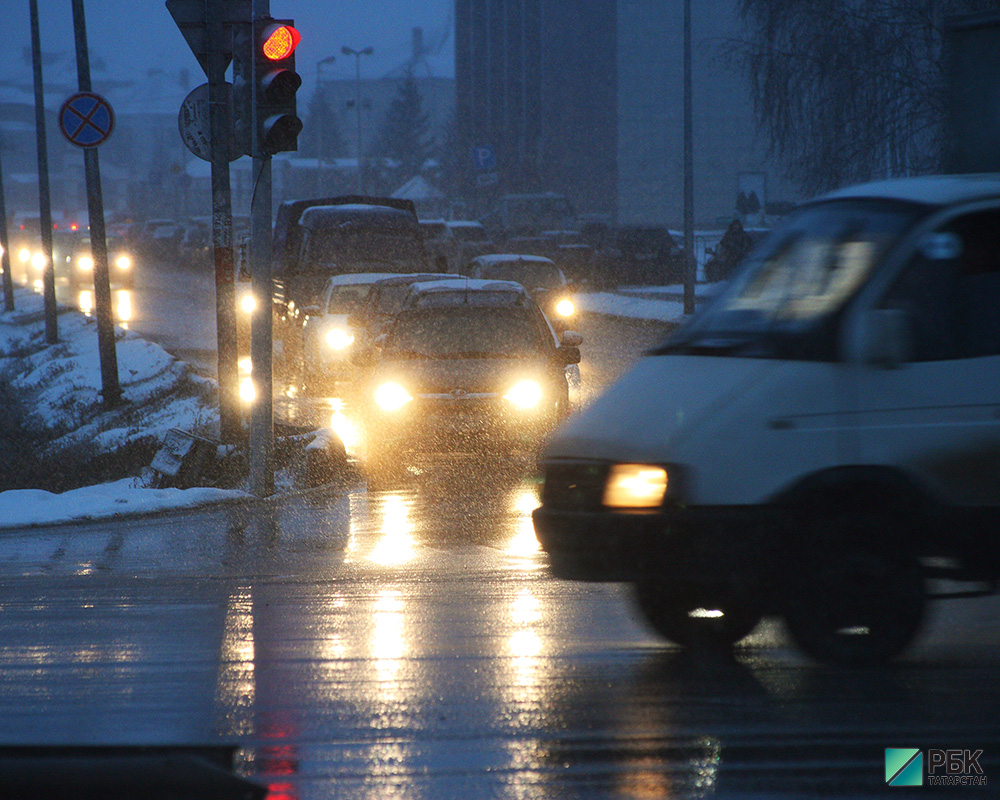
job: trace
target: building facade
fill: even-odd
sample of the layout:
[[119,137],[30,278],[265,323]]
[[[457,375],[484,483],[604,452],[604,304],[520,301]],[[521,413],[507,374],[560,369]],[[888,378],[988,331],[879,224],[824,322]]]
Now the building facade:
[[[499,194],[532,191],[554,191],[566,194],[580,213],[625,224],[679,227],[683,218],[683,0],[456,0],[455,23],[456,104],[462,145],[470,154],[466,186],[483,207]],[[794,200],[780,165],[768,156],[766,144],[758,134],[749,93],[740,70],[726,61],[727,46],[741,35],[736,3],[692,0],[692,44],[695,216],[698,227],[716,227],[734,215],[740,192],[755,194],[762,206],[769,200]],[[475,156],[493,152],[495,167]]]

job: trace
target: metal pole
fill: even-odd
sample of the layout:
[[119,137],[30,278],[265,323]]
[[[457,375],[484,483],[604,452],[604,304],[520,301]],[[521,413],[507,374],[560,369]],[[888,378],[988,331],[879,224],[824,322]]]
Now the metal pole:
[[683,27],[684,49],[684,109],[684,189],[684,256],[685,262],[684,285],[684,314],[689,315],[695,311],[694,293],[696,277],[696,262],[694,252],[693,166],[692,82],[691,73],[691,0],[684,0],[684,23]]
[[34,86],[39,190],[40,229],[42,249],[45,260],[43,275],[43,287],[46,343],[55,345],[58,341],[57,307],[55,293],[55,282],[53,256],[51,203],[49,187],[49,177],[45,128],[45,116],[37,0],[30,0],[30,9]]
[[356,63],[356,96],[355,100],[357,119],[357,149],[358,171],[358,186],[359,194],[365,195],[365,180],[363,171],[362,154],[362,122],[361,99],[360,64],[361,52],[354,52]]
[[208,76],[211,150],[211,179],[213,210],[213,236],[216,290],[217,333],[220,424],[220,437],[223,443],[231,444],[238,440],[241,430],[239,398],[235,309],[236,299],[232,234],[232,219],[229,156],[232,145],[229,106],[225,75],[228,60],[223,45],[231,29],[224,21],[224,0],[205,0],[206,16],[207,64],[206,72]]
[[12,275],[11,271],[7,222],[7,216],[3,183],[2,164],[2,141],[0,141],[0,270],[2,270],[2,277],[4,296],[4,311],[11,312],[15,310]]
[[[256,396],[250,412],[249,483],[250,492],[260,498],[271,496],[274,492],[273,379],[273,340],[271,256],[272,242],[271,214],[272,196],[272,170],[271,157],[263,154],[259,140],[257,93],[253,90],[252,137],[254,188],[252,193],[250,258],[251,262],[252,290],[256,303],[256,311],[251,320],[251,353],[252,373]],[[269,15],[269,0],[253,0],[253,19]],[[254,58],[253,87],[258,86],[257,62]]]
[[256,303],[256,312],[251,319],[251,351],[252,375],[256,396],[250,412],[250,492],[258,497],[268,497],[274,493],[273,384],[273,342],[271,251],[272,162],[270,156],[254,156],[253,169],[256,189],[251,210],[251,258],[252,290]]
[[[105,408],[111,408],[121,400],[121,390],[118,371],[113,320],[103,201],[98,151],[97,147],[88,147],[84,149],[85,175],[87,189],[91,250],[94,266],[94,281],[95,303],[103,402]],[[91,92],[92,89],[83,0],[72,0],[79,88],[81,92]]]

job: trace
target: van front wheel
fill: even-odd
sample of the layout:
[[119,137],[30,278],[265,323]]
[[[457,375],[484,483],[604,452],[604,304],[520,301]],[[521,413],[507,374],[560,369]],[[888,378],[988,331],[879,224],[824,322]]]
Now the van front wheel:
[[649,625],[660,635],[677,644],[687,648],[716,649],[727,648],[749,635],[761,619],[762,612],[753,600],[745,596],[723,597],[719,594],[707,593],[703,596],[670,592],[660,583],[654,580],[644,580],[634,585],[634,595],[638,606]]
[[[917,559],[905,552],[899,538],[888,536],[896,527],[892,519],[870,514],[846,514],[817,527],[818,541],[825,541],[803,567],[793,586],[785,613],[785,620],[791,638],[804,653],[819,662],[847,666],[862,666],[886,662],[902,652],[919,633],[926,607],[926,595],[921,568]],[[829,534],[850,533],[846,540]]]

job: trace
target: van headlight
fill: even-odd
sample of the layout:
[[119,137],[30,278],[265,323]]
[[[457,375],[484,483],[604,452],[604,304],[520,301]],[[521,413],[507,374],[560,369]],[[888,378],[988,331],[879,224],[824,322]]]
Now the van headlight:
[[382,410],[390,412],[398,411],[409,402],[413,400],[413,398],[406,389],[399,384],[391,381],[382,384],[375,390],[374,397],[376,403]]
[[627,509],[660,508],[667,493],[669,480],[667,470],[661,466],[644,464],[613,464],[610,469],[605,483],[602,502],[605,507]]
[[536,407],[541,401],[543,393],[540,385],[535,380],[523,380],[513,385],[510,389],[503,397],[517,407],[523,409],[528,409]]
[[78,263],[79,268],[84,271],[89,271],[93,270],[94,266],[94,262],[92,257],[88,256],[83,256],[79,258]]
[[335,350],[342,350],[352,345],[355,339],[354,335],[342,328],[334,328],[327,331],[325,335],[325,340],[328,346]]
[[126,270],[130,269],[131,265],[131,261],[129,257],[124,255],[119,255],[116,260],[115,263],[118,268],[122,270]]
[[255,311],[256,305],[256,300],[252,292],[247,292],[240,297],[240,306],[243,312],[249,315]]
[[568,298],[563,298],[556,304],[555,309],[557,314],[563,317],[571,317],[575,312],[575,307],[572,301]]

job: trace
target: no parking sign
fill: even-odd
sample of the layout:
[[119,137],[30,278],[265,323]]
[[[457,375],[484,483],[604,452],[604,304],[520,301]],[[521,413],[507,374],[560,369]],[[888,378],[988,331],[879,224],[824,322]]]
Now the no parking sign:
[[114,127],[114,113],[108,101],[99,95],[89,92],[79,92],[67,98],[60,110],[58,119],[61,131],[70,143],[85,148],[98,146],[108,139]]

